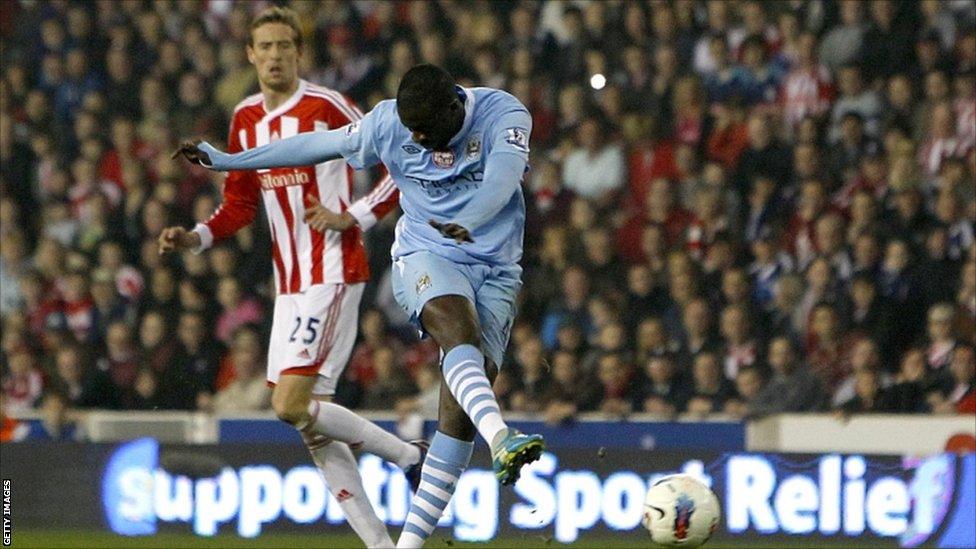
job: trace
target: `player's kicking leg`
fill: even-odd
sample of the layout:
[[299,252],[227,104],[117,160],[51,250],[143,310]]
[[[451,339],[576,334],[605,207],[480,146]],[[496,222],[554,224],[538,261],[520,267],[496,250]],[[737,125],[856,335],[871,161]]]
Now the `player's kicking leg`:
[[442,367],[444,382],[441,387],[438,430],[433,439],[422,469],[420,485],[414,497],[401,535],[397,544],[398,548],[420,548],[432,532],[451,498],[458,479],[470,460],[475,432],[480,433],[491,446],[495,474],[503,484],[512,484],[517,480],[522,466],[539,458],[545,446],[539,435],[525,435],[507,426],[501,416],[491,385],[498,370],[480,351],[481,331],[471,302],[462,296],[450,295],[432,299],[425,305],[421,316],[425,329],[445,351]]
[[459,422],[455,417],[445,418],[445,414],[455,416],[462,412],[469,419],[491,448],[495,475],[503,485],[510,485],[517,481],[522,466],[539,458],[544,447],[543,439],[537,435],[526,435],[508,427],[502,417],[491,386],[497,369],[482,351],[483,334],[473,303],[466,298],[455,295],[437,297],[426,304],[421,316],[425,328],[445,352],[442,367],[443,378],[455,402],[440,406],[441,421]]
[[[269,381],[273,382],[272,406],[279,418],[298,429],[312,456],[353,529],[368,547],[389,547],[393,545],[385,526],[376,516],[365,493],[351,447],[372,453],[403,468],[414,486],[418,486],[423,450],[421,446],[405,442],[347,409],[331,402],[336,381],[342,372],[355,339],[359,298],[363,285],[349,285],[344,287],[314,286],[301,296],[283,295],[276,299],[269,360]],[[317,322],[308,318],[325,320]]]

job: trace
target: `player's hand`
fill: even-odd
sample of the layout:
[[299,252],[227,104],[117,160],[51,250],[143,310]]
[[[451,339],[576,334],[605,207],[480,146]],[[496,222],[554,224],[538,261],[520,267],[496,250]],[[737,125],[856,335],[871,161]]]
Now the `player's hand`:
[[159,254],[162,255],[169,252],[195,248],[201,246],[200,236],[196,232],[188,231],[181,227],[176,226],[163,229],[158,238],[158,246]]
[[200,140],[196,141],[184,141],[177,150],[172,153],[171,158],[175,159],[182,155],[185,158],[192,163],[206,167],[212,166],[210,155],[199,148]]
[[440,223],[432,219],[428,221],[432,227],[438,230],[444,237],[454,239],[459,244],[466,242],[472,243],[474,242],[467,229],[459,225],[452,223]]
[[353,226],[356,222],[355,218],[347,212],[336,213],[321,205],[317,198],[308,194],[305,198],[306,210],[304,216],[304,220],[313,229],[320,232],[331,230],[342,232]]

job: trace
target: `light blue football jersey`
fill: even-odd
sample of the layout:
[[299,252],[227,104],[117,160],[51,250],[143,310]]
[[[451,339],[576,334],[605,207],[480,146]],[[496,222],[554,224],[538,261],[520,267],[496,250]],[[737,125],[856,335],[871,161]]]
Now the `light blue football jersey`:
[[[404,213],[397,223],[395,243],[391,251],[394,259],[420,251],[428,251],[460,264],[483,263],[494,265],[516,264],[522,256],[525,213],[525,203],[519,180],[497,187],[497,192],[483,187],[487,158],[494,153],[499,161],[522,159],[518,166],[524,166],[528,160],[531,119],[527,109],[513,96],[503,91],[487,88],[459,88],[458,92],[464,101],[465,117],[462,128],[449,144],[450,152],[428,151],[412,140],[410,130],[400,122],[394,99],[380,102],[363,119],[346,126],[342,154],[353,168],[361,169],[382,162],[388,169],[400,193],[400,204]],[[457,243],[429,225],[428,220],[457,223],[468,229],[474,242]],[[503,199],[501,210],[491,216],[497,208],[490,204]],[[512,179],[522,179],[520,173]],[[503,197],[497,193],[511,193]]]

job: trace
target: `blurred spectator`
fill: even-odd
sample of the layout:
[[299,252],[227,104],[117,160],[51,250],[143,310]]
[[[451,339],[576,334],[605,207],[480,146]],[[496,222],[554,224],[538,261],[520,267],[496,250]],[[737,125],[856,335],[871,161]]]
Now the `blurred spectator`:
[[131,396],[128,399],[128,407],[137,410],[156,410],[160,409],[163,403],[158,391],[158,386],[157,375],[149,368],[142,368],[136,374],[132,384]]
[[543,319],[541,329],[542,340],[547,349],[551,349],[556,346],[557,336],[560,326],[567,322],[573,322],[582,328],[585,334],[591,329],[586,303],[589,291],[589,280],[584,270],[577,266],[568,266],[562,274],[562,296],[552,304]]
[[808,367],[799,362],[794,345],[788,338],[777,337],[769,344],[768,362],[774,375],[755,397],[749,408],[750,415],[760,415],[790,412],[817,411],[823,406],[825,395],[822,383]]
[[842,127],[847,123],[846,118],[855,113],[862,124],[863,134],[872,137],[878,137],[881,129],[880,124],[882,103],[875,91],[865,87],[862,76],[860,66],[854,63],[849,63],[844,65],[837,70],[837,82],[838,96],[832,107],[831,122],[829,138],[832,142],[843,140],[850,145],[854,139],[848,137],[848,130]]
[[[219,413],[265,410],[270,408],[271,391],[267,387],[264,374],[265,368],[265,354],[263,350],[263,343],[257,331],[245,326],[235,332],[231,346],[235,376],[234,380],[213,395],[212,402],[213,411]],[[209,397],[201,397],[204,404],[208,401]]]
[[703,417],[723,410],[727,402],[736,395],[736,390],[730,381],[723,375],[721,366],[717,356],[713,353],[703,352],[695,356],[692,365],[692,381],[691,394],[686,407],[688,413]]
[[966,413],[971,414],[976,412],[976,395],[976,366],[973,348],[969,346],[958,346],[955,351],[947,375],[937,377],[926,399],[931,407],[934,413]]
[[108,373],[114,386],[114,390],[119,392],[125,407],[132,402],[132,392],[139,369],[137,349],[132,340],[132,334],[128,325],[122,321],[116,321],[108,326],[106,338],[106,352],[98,361],[97,366],[100,370]]
[[415,399],[415,406],[419,414],[426,419],[433,419],[438,416],[440,393],[440,375],[436,365],[428,363],[420,367],[417,371],[415,376],[415,380],[418,391],[418,395]]
[[9,415],[7,411],[7,406],[2,393],[0,393],[0,442],[18,442],[25,439],[30,432],[30,426],[25,422],[16,420]]
[[841,382],[850,372],[850,354],[855,343],[850,336],[844,334],[837,311],[833,305],[826,303],[818,303],[811,312],[810,330],[807,336],[806,354],[810,370],[819,377],[825,389],[829,394],[835,392]]
[[616,197],[616,193],[621,190],[624,180],[624,158],[620,146],[607,139],[607,132],[602,121],[591,116],[580,123],[576,139],[578,144],[567,156],[563,165],[563,180],[565,187],[579,196],[594,201],[599,208],[608,207]]
[[783,116],[788,127],[794,129],[805,116],[819,117],[825,114],[829,108],[834,95],[833,80],[828,69],[820,63],[816,56],[815,49],[817,42],[815,34],[805,32],[799,35],[796,45],[796,62],[791,71],[786,75],[780,91],[783,104]]
[[955,349],[953,360],[950,367],[955,384],[947,396],[947,400],[955,405],[956,413],[976,414],[976,355],[972,346],[960,346]]
[[670,355],[653,356],[645,363],[643,371],[645,378],[638,390],[639,396],[635,406],[649,413],[666,417],[674,416],[678,412],[684,410],[691,395],[691,388],[688,381],[679,371],[674,358]]
[[682,316],[683,338],[681,350],[687,360],[702,353],[713,353],[719,351],[721,347],[721,343],[713,332],[713,315],[708,303],[704,298],[694,298],[685,305]]
[[213,394],[220,363],[221,347],[217,341],[207,336],[205,321],[200,312],[186,311],[180,315],[176,331],[177,341],[175,354],[171,366],[164,371],[161,384],[166,390],[166,398],[169,406],[178,409],[192,409],[203,395]]
[[632,365],[628,363],[623,355],[618,353],[609,353],[602,356],[597,363],[597,376],[599,383],[599,395],[597,409],[602,413],[610,417],[622,417],[628,415],[633,409],[633,404],[639,397],[638,386],[634,381],[636,376]]
[[161,311],[148,311],[141,319],[138,338],[143,357],[139,359],[140,364],[150,367],[157,375],[162,376],[170,369],[174,367],[174,357],[176,350],[176,342],[170,337],[171,331]]
[[581,370],[574,355],[571,352],[560,350],[553,354],[551,371],[552,378],[545,392],[543,403],[543,413],[546,421],[551,424],[558,424],[571,419],[579,412],[591,411],[596,406],[598,396],[596,388],[589,375]]
[[924,350],[917,348],[911,348],[904,354],[898,371],[894,379],[894,384],[889,387],[887,393],[888,407],[891,412],[902,413],[916,413],[928,410],[925,398],[925,390],[929,383],[926,380],[926,368]]
[[838,407],[838,411],[847,414],[878,412],[886,412],[885,399],[878,372],[871,369],[864,369],[855,373],[853,377],[853,386],[854,394],[853,398],[847,400]]
[[864,9],[867,4],[859,0],[841,0],[839,4],[840,24],[832,29],[823,36],[819,48],[819,57],[826,67],[835,71],[847,63],[855,60],[859,52],[867,26],[864,21]]
[[947,365],[951,362],[957,342],[953,333],[954,323],[954,312],[952,306],[946,303],[941,303],[932,307],[928,312],[928,346],[926,350],[926,361],[930,369],[937,372],[944,372]]
[[42,373],[35,363],[35,359],[25,348],[14,352],[8,359],[8,366],[2,381],[2,386],[4,405],[9,413],[23,412],[32,409],[38,404],[44,388],[44,382]]
[[852,347],[849,360],[851,373],[840,382],[832,394],[831,406],[835,408],[843,405],[856,396],[856,386],[858,382],[858,373],[864,371],[872,371],[877,374],[875,381],[881,389],[886,389],[894,383],[894,378],[887,372],[880,369],[881,363],[881,357],[877,344],[868,338],[858,339]]
[[19,287],[18,280],[25,272],[28,266],[26,255],[26,246],[23,235],[18,232],[8,232],[0,235],[0,316],[5,316],[20,308],[22,299]]
[[77,427],[71,417],[67,399],[64,395],[58,392],[48,392],[44,397],[41,403],[41,415],[42,435],[44,439],[55,441],[72,440],[77,438]]
[[67,407],[78,409],[94,408],[99,409],[111,409],[116,408],[120,405],[117,393],[112,387],[111,382],[106,374],[89,363],[81,347],[72,345],[59,350],[56,359],[56,372],[57,376],[53,384],[56,391],[65,398]]
[[724,412],[734,418],[741,419],[747,417],[750,409],[754,404],[755,400],[763,388],[765,381],[762,373],[758,367],[750,366],[740,370],[735,380],[736,394],[725,403]]
[[858,57],[869,71],[870,80],[889,76],[901,68],[909,66],[911,62],[915,30],[908,26],[907,18],[903,17],[899,18],[896,10],[905,11],[901,6],[893,2],[881,1],[870,3],[868,7],[870,14],[870,24],[863,38],[862,46]]
[[380,347],[374,351],[373,361],[377,376],[375,381],[365,389],[362,406],[369,409],[380,409],[388,407],[400,398],[411,396],[417,392],[413,382],[396,361],[396,356],[390,347]]
[[655,317],[649,317],[641,321],[636,328],[635,339],[635,360],[642,365],[654,357],[666,355],[678,352],[679,348],[677,343],[671,339],[662,320]]
[[790,169],[790,150],[776,139],[767,117],[760,114],[753,114],[747,121],[748,142],[749,146],[744,150],[739,158],[735,180],[740,193],[744,193],[753,183],[758,176],[765,176],[771,179],[776,189],[784,186],[788,180]]
[[257,322],[263,318],[260,306],[256,300],[244,296],[238,280],[229,276],[220,280],[217,287],[217,301],[221,307],[222,311],[216,320],[216,329],[215,334],[218,340],[228,344],[235,329],[245,324]]
[[730,305],[722,311],[720,318],[720,330],[724,343],[721,353],[723,364],[723,371],[726,378],[735,379],[739,370],[743,367],[757,364],[760,359],[762,350],[759,341],[752,333],[747,308],[736,305]]
[[370,309],[363,312],[360,321],[360,333],[362,340],[354,347],[347,369],[346,377],[365,389],[377,378],[372,356],[376,349],[387,347],[394,348],[400,354],[397,343],[388,333],[385,319],[380,311],[375,309]]

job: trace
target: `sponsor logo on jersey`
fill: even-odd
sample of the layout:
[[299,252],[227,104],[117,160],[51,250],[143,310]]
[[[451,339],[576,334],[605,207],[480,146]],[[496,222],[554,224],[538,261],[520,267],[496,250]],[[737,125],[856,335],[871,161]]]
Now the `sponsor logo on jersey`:
[[450,168],[455,163],[455,154],[451,151],[433,151],[432,157],[435,165],[441,168]]
[[477,189],[483,179],[483,171],[474,170],[470,170],[453,177],[438,180],[421,178],[409,175],[404,176],[410,181],[420,186],[427,195],[433,197],[443,196],[453,192],[466,190]]
[[526,129],[517,127],[514,127],[506,129],[506,136],[505,141],[523,152],[528,152],[529,149],[528,144],[528,133]]
[[415,154],[420,153],[422,149],[416,145],[410,144],[406,144],[401,147],[406,153],[411,154]]
[[259,184],[263,190],[271,190],[275,188],[292,186],[297,185],[303,185],[310,182],[310,175],[304,171],[293,170],[289,172],[281,174],[263,173],[258,175]]
[[468,160],[472,160],[476,159],[480,156],[481,152],[481,141],[479,137],[471,137],[468,141],[466,147],[465,158]]

